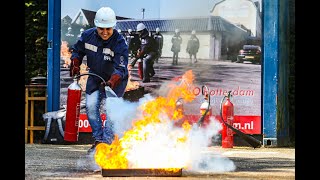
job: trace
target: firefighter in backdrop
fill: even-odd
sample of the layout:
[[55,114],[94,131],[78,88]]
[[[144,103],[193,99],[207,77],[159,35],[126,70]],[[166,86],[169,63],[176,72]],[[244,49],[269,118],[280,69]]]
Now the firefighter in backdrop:
[[177,65],[178,63],[178,55],[180,51],[182,40],[182,38],[181,38],[179,29],[175,29],[175,33],[171,40],[172,44],[171,50],[173,53],[173,60],[172,65]]
[[189,53],[190,59],[190,64],[192,64],[193,56],[194,58],[194,63],[197,63],[197,56],[196,56],[198,52],[199,48],[199,40],[196,36],[196,32],[197,31],[193,30],[187,44],[186,52]]
[[126,37],[126,42],[127,40],[128,47],[130,58],[134,58],[137,54],[137,52],[140,46],[141,42],[139,38],[139,35],[135,33],[132,32],[132,29],[128,29],[128,33]]
[[154,76],[155,75],[154,66],[153,68],[154,62],[154,61],[158,56],[158,49],[156,41],[150,36],[149,35],[149,31],[148,31],[143,23],[139,23],[137,26],[137,32],[139,35],[141,42],[140,48],[137,55],[133,60],[129,66],[130,70],[133,67],[138,59],[142,59],[143,65],[143,77],[142,82],[145,83],[150,82],[150,78]]
[[114,11],[109,7],[101,7],[96,13],[94,21],[95,27],[85,30],[82,34],[80,38],[74,46],[71,58],[70,76],[74,76],[79,74],[80,66],[85,55],[87,56],[87,64],[89,68],[89,73],[93,73],[102,77],[106,83],[105,83],[99,78],[95,76],[89,76],[87,80],[86,89],[86,111],[89,123],[92,129],[92,134],[95,141],[91,148],[87,151],[89,153],[95,150],[96,145],[102,142],[104,143],[111,144],[114,138],[112,122],[107,119],[103,127],[100,112],[100,104],[103,98],[105,98],[104,86],[108,86],[112,88],[118,97],[123,97],[128,80],[128,71],[127,67],[128,63],[128,47],[123,37],[113,28],[116,24],[116,16]]
[[122,32],[121,29],[119,29],[117,30],[120,35],[125,38],[125,36]]
[[67,41],[68,45],[67,45],[70,52],[71,52],[72,48],[71,50],[71,47],[77,40],[75,35],[73,34],[72,29],[71,27],[68,27],[68,30],[66,34],[65,35],[65,41]]
[[77,36],[78,40],[81,36],[81,34],[85,31],[83,30],[85,29],[81,28],[78,35]]
[[153,34],[153,38],[155,39],[158,44],[158,56],[155,60],[156,63],[158,63],[158,59],[160,58],[162,54],[163,42],[163,36],[160,32],[160,28],[158,27],[157,26],[155,34]]

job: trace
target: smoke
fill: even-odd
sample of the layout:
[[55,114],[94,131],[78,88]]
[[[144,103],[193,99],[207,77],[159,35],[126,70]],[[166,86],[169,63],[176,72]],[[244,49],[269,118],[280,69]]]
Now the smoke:
[[189,137],[190,141],[189,145],[191,150],[190,158],[192,163],[188,170],[192,171],[213,172],[219,172],[234,171],[236,167],[233,162],[229,159],[219,154],[218,152],[205,153],[201,152],[206,149],[211,143],[210,141],[218,135],[220,130],[222,130],[222,126],[220,122],[216,119],[210,116],[210,122],[207,127],[203,128],[199,128],[196,124],[194,124]]
[[83,157],[81,157],[77,160],[76,165],[76,169],[79,170],[84,171],[82,170],[96,171],[101,169],[98,164],[96,164],[94,157],[94,153],[90,153]]
[[140,102],[130,102],[121,98],[116,98],[110,97],[106,99],[105,104],[106,113],[110,119],[113,123],[114,133],[118,135],[119,138],[121,138],[125,132],[131,128],[132,128],[132,121],[137,118],[140,113],[138,112],[140,111],[138,107],[143,104],[147,101],[155,99],[148,94],[147,94],[138,101]]

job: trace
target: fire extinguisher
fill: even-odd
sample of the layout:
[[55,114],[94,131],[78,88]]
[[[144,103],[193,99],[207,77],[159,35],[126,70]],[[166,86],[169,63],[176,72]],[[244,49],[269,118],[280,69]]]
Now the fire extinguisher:
[[183,115],[184,111],[183,98],[178,98],[176,102],[176,112],[177,110],[179,114]]
[[184,109],[183,98],[178,98],[175,104],[175,112],[176,112],[178,113],[174,113],[173,118],[173,119],[177,120],[175,122],[175,125],[181,126],[183,124],[184,120]]
[[[232,102],[230,100],[231,95],[231,91],[228,92],[228,93],[221,102],[221,111],[223,112],[220,112],[222,120],[222,121],[226,122],[222,124],[223,128],[221,134],[222,144],[222,148],[233,148],[233,144],[234,140],[233,136],[233,132],[231,128],[227,127],[226,123],[232,126],[233,125],[234,117],[234,106]],[[223,102],[226,97],[226,99],[224,103]]]
[[[201,117],[198,121],[197,123],[199,127],[200,126],[201,126],[205,123],[203,122],[208,123],[209,123],[209,117],[212,113],[212,109],[210,105],[210,99],[209,90],[207,86],[203,85],[202,88],[202,95],[204,95],[204,102],[201,104],[200,109],[200,113]],[[204,92],[204,88],[206,88],[206,92]]]
[[143,79],[143,63],[141,59],[136,60],[138,61],[138,74],[141,80]]
[[[79,75],[75,76],[74,81],[73,83],[69,85],[68,90],[67,97],[66,118],[64,137],[64,141],[74,142],[78,141],[79,129],[79,124],[80,108],[81,94],[82,90],[79,84],[78,85],[78,81],[81,76],[88,75],[93,75],[99,78],[104,82],[106,81],[100,76],[96,74],[92,73],[84,73]],[[105,87],[107,97],[115,97],[117,96],[112,89],[108,86]]]
[[74,142],[78,141],[79,118],[80,112],[80,106],[81,94],[82,90],[79,84],[78,83],[78,77],[76,76],[73,83],[71,83],[68,87],[67,98],[66,117],[65,130],[64,135],[64,139],[65,141]]

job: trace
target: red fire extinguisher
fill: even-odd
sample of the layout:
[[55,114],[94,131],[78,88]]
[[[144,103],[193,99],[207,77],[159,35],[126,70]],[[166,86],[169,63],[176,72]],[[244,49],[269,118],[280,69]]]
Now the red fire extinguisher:
[[[204,98],[204,102],[201,104],[200,109],[200,113],[201,117],[199,121],[198,119],[198,125],[200,126],[205,125],[209,123],[209,118],[212,113],[212,109],[210,105],[210,98],[209,91],[208,87],[204,85],[203,87],[202,85],[202,95],[206,96]],[[206,92],[204,92],[204,88],[206,88]]]
[[138,61],[138,74],[141,80],[143,79],[143,63],[141,59],[136,60]]
[[[233,125],[234,117],[234,106],[232,102],[230,100],[231,95],[231,91],[229,91],[227,95],[226,94],[222,102],[221,111],[222,111],[221,114],[222,121],[224,121],[223,126],[222,132],[221,133],[222,143],[222,147],[225,148],[233,148],[233,131],[225,124],[226,123],[227,123],[232,126]],[[226,101],[223,103],[223,102],[226,97]]]
[[66,117],[65,130],[64,135],[64,139],[65,141],[74,142],[78,141],[79,123],[80,107],[81,93],[82,91],[80,86],[78,83],[78,77],[75,77],[73,83],[69,85],[67,94],[67,98]]

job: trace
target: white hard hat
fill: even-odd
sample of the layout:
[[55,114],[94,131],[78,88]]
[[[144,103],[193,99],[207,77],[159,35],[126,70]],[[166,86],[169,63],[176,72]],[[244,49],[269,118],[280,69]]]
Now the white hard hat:
[[179,29],[175,29],[175,33],[179,33]]
[[80,32],[83,32],[85,30],[82,28],[81,27]]
[[132,31],[132,29],[128,29],[128,32],[131,33]]
[[72,30],[72,28],[70,27],[68,27],[68,30]]
[[117,33],[121,33],[121,29],[116,30],[119,32]]
[[156,29],[157,34],[160,30],[160,28],[158,26]]
[[97,11],[95,16],[94,23],[96,27],[107,28],[109,28],[115,26],[116,22],[116,16],[114,11],[109,7],[102,7]]
[[137,31],[141,31],[145,29],[146,28],[144,24],[143,23],[139,23],[137,26]]
[[192,30],[191,34],[195,35],[196,33],[196,31],[194,30]]

